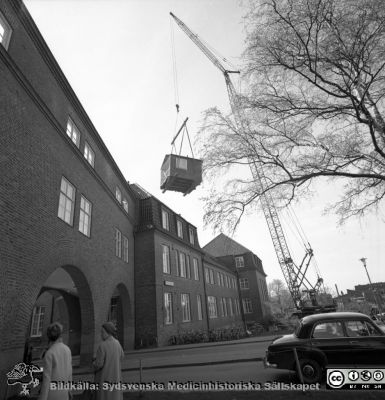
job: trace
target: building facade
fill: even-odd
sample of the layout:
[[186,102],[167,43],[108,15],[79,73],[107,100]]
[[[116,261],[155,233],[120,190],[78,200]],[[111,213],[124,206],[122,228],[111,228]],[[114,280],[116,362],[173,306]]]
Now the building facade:
[[[233,303],[238,296],[237,288],[233,286],[215,287],[205,280],[203,264],[207,264],[199,244],[196,227],[187,221],[145,190],[136,184],[131,185],[139,200],[138,223],[135,232],[135,298],[136,320],[136,347],[161,346],[174,343],[177,338],[186,333],[208,333],[210,329],[223,328],[242,323],[240,313],[227,314],[225,318],[218,313],[219,299],[224,298]],[[214,260],[209,263],[211,270],[225,272],[229,282],[235,282],[235,276]]]
[[[64,273],[75,288],[81,327],[79,343],[69,343],[79,353],[81,365],[89,364],[100,338],[100,328],[111,312],[111,298],[118,298],[121,310],[119,331],[124,349],[134,348],[134,251],[135,197],[130,188],[58,65],[22,1],[2,1],[0,3],[0,112],[1,116],[0,139],[0,256],[1,263],[0,296],[0,397],[7,386],[5,382],[6,372],[26,357],[26,344],[31,337],[44,339],[43,328],[51,311],[46,306],[46,292],[54,293],[53,298],[63,297],[61,302],[74,303],[74,297],[62,296],[60,278]],[[62,320],[68,335],[79,328],[62,312]],[[48,280],[55,281],[54,289],[46,284]]]
[[270,312],[269,297],[266,282],[266,275],[263,269],[262,261],[251,251],[224,234],[220,234],[206,245],[202,248],[218,261],[226,266],[228,270],[236,274],[238,280],[240,301],[247,326],[251,326],[256,323],[261,323]]

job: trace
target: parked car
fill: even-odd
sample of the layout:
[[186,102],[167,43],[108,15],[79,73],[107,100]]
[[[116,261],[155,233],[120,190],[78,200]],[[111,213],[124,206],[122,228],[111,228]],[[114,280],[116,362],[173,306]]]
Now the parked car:
[[305,383],[315,383],[321,381],[325,368],[330,365],[353,366],[385,365],[385,333],[366,315],[360,313],[346,312],[335,312],[307,316],[300,320],[294,333],[277,338],[269,345],[264,362],[265,366],[291,370],[298,372],[296,365],[294,348],[297,353],[301,372]]

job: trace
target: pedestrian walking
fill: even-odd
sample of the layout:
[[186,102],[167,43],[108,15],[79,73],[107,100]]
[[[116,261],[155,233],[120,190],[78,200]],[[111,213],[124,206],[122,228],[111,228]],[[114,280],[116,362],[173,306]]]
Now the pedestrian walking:
[[105,385],[118,384],[121,382],[121,364],[124,357],[124,353],[119,341],[115,338],[116,334],[116,330],[115,325],[111,322],[107,322],[102,325],[101,332],[102,342],[99,346],[96,353],[96,357],[93,364],[95,369],[95,381],[100,386],[96,396],[97,400],[123,400],[123,392],[120,390],[110,390],[106,389]]
[[44,353],[43,374],[43,382],[38,400],[69,400],[72,396],[68,390],[54,390],[50,388],[50,383],[53,381],[68,382],[68,383],[72,382],[72,360],[71,351],[69,347],[63,343],[62,338],[63,327],[59,322],[55,322],[47,327],[47,335],[49,342],[49,349]]

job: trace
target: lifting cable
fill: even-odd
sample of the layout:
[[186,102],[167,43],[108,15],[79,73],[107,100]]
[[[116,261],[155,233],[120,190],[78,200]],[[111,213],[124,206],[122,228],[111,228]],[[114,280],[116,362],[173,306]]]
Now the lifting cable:
[[176,55],[175,48],[174,25],[172,20],[170,16],[170,24],[171,46],[172,65],[173,73],[174,95],[174,96],[176,111],[177,114],[175,123],[174,132],[176,132],[177,127],[178,123],[179,111],[180,107],[179,102],[178,76],[177,69]]

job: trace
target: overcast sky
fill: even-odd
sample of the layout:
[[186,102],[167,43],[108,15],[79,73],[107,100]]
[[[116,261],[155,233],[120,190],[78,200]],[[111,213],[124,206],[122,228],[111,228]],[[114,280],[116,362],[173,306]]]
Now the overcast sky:
[[[177,121],[173,79],[170,10],[195,32],[234,64],[239,65],[244,43],[243,16],[245,11],[241,2],[232,0],[24,0],[39,29],[82,104],[127,180],[138,183],[198,228],[199,239],[202,247],[215,236],[210,227],[203,228],[203,203],[201,199],[209,185],[206,181],[188,196],[171,192],[162,193],[160,189],[160,167],[165,155],[171,151],[171,142],[177,126],[188,116],[189,133],[194,137],[201,123],[203,111],[213,105],[227,111],[229,105],[223,76],[173,22],[177,70],[180,113]],[[338,187],[323,183],[315,188],[319,191],[314,198],[304,200],[294,208],[297,216],[315,253],[315,259],[327,286],[333,289],[335,284],[343,291],[368,281],[360,259],[367,256],[367,265],[373,282],[385,281],[385,215],[383,211],[360,220],[352,220],[340,228],[334,215],[323,215],[324,207],[338,195]],[[269,280],[283,279],[263,214],[257,211],[244,219],[233,238],[254,252],[262,259]],[[305,253],[296,246],[297,241],[288,226],[287,239],[292,248],[293,258],[300,261]]]

